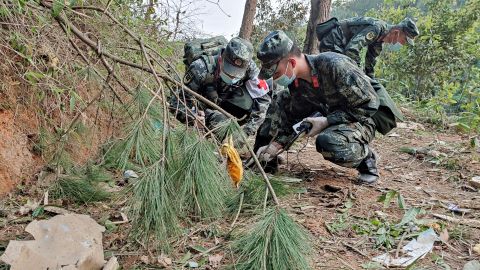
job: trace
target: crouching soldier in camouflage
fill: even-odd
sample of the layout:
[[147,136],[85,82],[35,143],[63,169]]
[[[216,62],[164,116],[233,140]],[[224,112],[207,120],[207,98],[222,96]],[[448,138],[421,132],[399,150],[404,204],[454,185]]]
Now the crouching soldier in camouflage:
[[[288,86],[288,90],[278,93],[268,110],[265,121],[259,129],[256,139],[254,148],[260,160],[274,166],[276,161],[272,159],[291,139],[294,135],[293,125],[304,119],[313,125],[307,136],[316,137],[316,148],[327,160],[342,166],[356,168],[360,174],[359,178],[360,182],[370,184],[376,182],[379,176],[376,164],[376,155],[369,146],[375,135],[376,127],[376,121],[372,117],[376,115],[381,102],[376,92],[372,86],[371,81],[350,58],[337,53],[329,52],[316,55],[304,55],[288,36],[282,31],[274,31],[265,38],[257,54],[258,59],[263,63],[259,78],[267,78],[272,77],[277,84]],[[324,116],[318,117],[307,117],[319,111]]]
[[356,17],[339,21],[335,17],[323,23],[317,25],[316,30],[317,37],[319,41],[319,52],[325,52],[330,51],[344,54],[356,61],[359,66],[361,62],[360,53],[363,48],[367,48],[365,59],[365,73],[370,77],[374,78],[374,68],[377,56],[381,53],[383,44],[389,44],[392,50],[398,50],[403,45],[408,42],[411,46],[414,44],[413,39],[420,34],[418,29],[413,21],[408,18],[396,25],[390,25],[381,20],[368,17]]
[[[242,119],[243,129],[248,136],[253,136],[258,128],[263,122],[271,99],[268,94],[269,90],[267,83],[263,80],[258,79],[259,70],[252,59],[253,53],[253,48],[250,42],[240,38],[233,38],[219,54],[213,55],[203,55],[191,63],[188,68],[183,82],[190,88],[205,97],[236,117]],[[208,128],[213,128],[221,122],[227,120],[226,116],[202,103],[203,104],[197,104],[198,114],[205,117],[205,121]],[[178,110],[177,119],[185,121],[186,115],[182,107],[175,98],[171,103],[172,109]],[[190,108],[195,107],[192,103],[191,99],[185,92],[187,104]]]

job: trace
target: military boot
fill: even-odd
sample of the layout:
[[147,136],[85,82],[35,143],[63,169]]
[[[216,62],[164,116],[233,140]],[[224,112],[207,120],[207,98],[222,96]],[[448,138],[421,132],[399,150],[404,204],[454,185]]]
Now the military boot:
[[357,168],[358,172],[359,170],[359,175],[358,180],[360,184],[366,184],[368,185],[373,184],[378,180],[379,176],[378,170],[376,164],[377,156],[375,152],[369,148],[369,152],[366,158],[362,160],[360,164]]

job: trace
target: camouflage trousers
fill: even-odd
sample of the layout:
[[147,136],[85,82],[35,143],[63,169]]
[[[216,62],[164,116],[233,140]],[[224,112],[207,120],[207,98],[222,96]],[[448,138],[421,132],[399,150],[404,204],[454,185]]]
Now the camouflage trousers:
[[[322,154],[325,159],[341,166],[356,168],[360,163],[368,154],[368,145],[375,135],[375,127],[355,122],[357,123],[342,124],[329,126],[318,135],[315,140],[317,151]],[[294,131],[292,126],[320,109],[311,105],[292,99],[288,91],[283,91],[278,93],[268,109],[265,121],[259,128],[254,147],[255,151],[262,146],[268,144],[272,141],[276,141],[283,145],[293,138]]]

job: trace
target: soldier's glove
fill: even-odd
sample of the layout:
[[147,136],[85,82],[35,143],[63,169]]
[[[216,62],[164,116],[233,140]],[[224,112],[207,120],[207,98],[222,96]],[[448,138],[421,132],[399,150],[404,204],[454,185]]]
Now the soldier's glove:
[[256,154],[260,162],[268,162],[272,160],[276,155],[283,147],[279,144],[275,142],[273,142],[268,145],[263,146],[258,149]]
[[312,124],[312,128],[310,130],[306,135],[309,137],[313,137],[317,135],[323,130],[329,126],[327,119],[328,118],[321,116],[323,117],[309,117],[304,119],[304,121],[310,122]]

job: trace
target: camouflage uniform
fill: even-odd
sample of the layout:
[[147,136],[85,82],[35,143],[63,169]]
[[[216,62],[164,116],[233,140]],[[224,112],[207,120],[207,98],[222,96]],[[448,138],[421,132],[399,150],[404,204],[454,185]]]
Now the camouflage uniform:
[[325,52],[330,51],[344,54],[355,60],[359,67],[361,62],[360,53],[363,48],[367,48],[365,59],[365,73],[370,77],[374,78],[374,68],[376,63],[376,59],[381,52],[383,43],[382,38],[394,27],[398,27],[406,33],[408,42],[413,45],[412,38],[416,37],[419,33],[415,24],[411,19],[407,18],[397,25],[390,25],[381,20],[368,17],[356,17],[339,21],[335,17],[324,23],[317,25],[317,35],[319,42],[319,52]]
[[[377,130],[385,134],[393,128],[396,124],[395,114],[398,110],[386,91],[377,81],[367,76],[363,72],[352,59],[344,55],[333,52],[326,52],[314,56],[301,54],[305,59],[310,75],[310,80],[295,78],[296,72],[291,75],[283,74],[277,77],[277,83],[288,84],[288,91],[280,92],[272,103],[268,110],[266,119],[258,131],[254,148],[260,158],[267,162],[266,166],[272,171],[276,170],[276,159],[270,160],[272,153],[276,153],[280,145],[284,147],[293,137],[294,132],[292,125],[319,111],[324,117],[314,117],[309,120],[313,125],[317,124],[316,148],[327,160],[342,166],[356,168],[359,172],[359,183],[373,184],[378,180],[379,176],[376,164],[376,155],[369,146]],[[280,62],[289,58],[292,53],[297,57],[299,49],[294,45],[292,40],[282,31],[273,31],[263,41],[257,54],[258,59],[263,63],[259,78],[265,78],[273,77],[276,73]],[[268,152],[265,155],[261,153],[260,148]],[[304,64],[298,68],[306,68]]]
[[[192,62],[189,67],[184,78],[185,85],[221,107],[231,114],[238,118],[243,118],[240,124],[244,124],[244,131],[249,135],[253,135],[264,120],[266,112],[271,100],[270,96],[268,95],[269,89],[266,82],[257,78],[259,71],[252,58],[253,50],[249,51],[243,46],[238,46],[240,49],[233,50],[227,46],[220,54],[213,56],[204,56]],[[212,128],[228,118],[216,110],[208,108],[204,103],[197,104],[198,109],[205,111],[205,118],[207,127]],[[242,77],[238,82],[231,84],[225,83],[220,76],[220,64],[223,60],[224,69],[230,73]],[[178,117],[181,121],[185,119],[185,115],[182,108],[174,98],[172,105],[173,108],[180,108]],[[191,97],[187,95],[186,99],[189,107],[193,106]],[[234,38],[229,44],[233,41],[238,42],[239,38]],[[238,68],[233,64],[237,60]],[[242,59],[234,59],[240,55]]]
[[289,90],[279,92],[269,108],[265,121],[260,128],[256,140],[255,149],[267,144],[272,140],[284,146],[293,137],[294,133],[292,126],[303,119],[318,111],[327,118],[329,126],[316,137],[316,148],[328,161],[347,167],[357,167],[368,154],[368,143],[375,137],[375,124],[371,117],[376,113],[380,103],[379,99],[369,80],[350,58],[340,54],[328,52],[313,56],[309,54],[305,56],[310,67],[313,84],[298,78],[288,86]]

